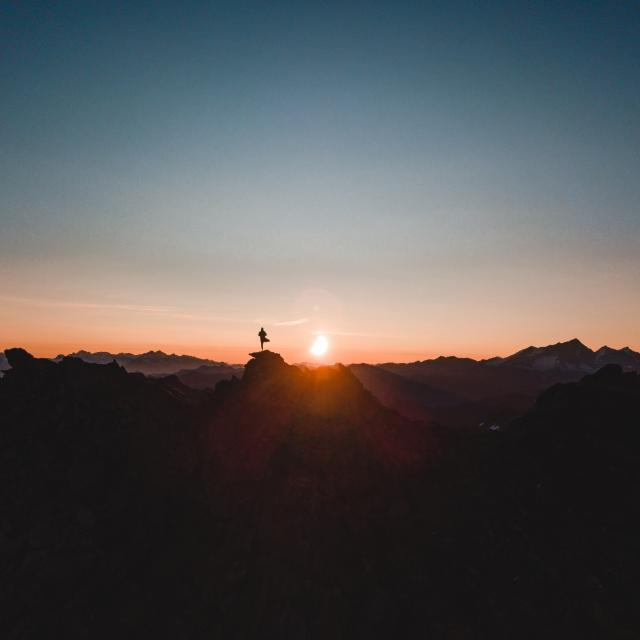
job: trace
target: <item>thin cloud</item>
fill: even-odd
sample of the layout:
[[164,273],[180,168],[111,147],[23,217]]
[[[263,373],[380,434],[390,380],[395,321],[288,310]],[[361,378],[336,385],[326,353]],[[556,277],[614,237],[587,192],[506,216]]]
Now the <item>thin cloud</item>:
[[380,334],[365,333],[344,331],[330,331],[316,330],[312,332],[312,335],[326,335],[339,336],[362,337],[383,338],[387,337]]
[[20,304],[43,308],[60,308],[132,312],[177,319],[211,321],[243,322],[239,319],[223,316],[182,312],[170,307],[114,303],[95,303],[89,302],[56,300],[7,296],[0,296],[0,302],[11,304]]
[[225,316],[202,314],[187,313],[181,312],[167,311],[158,314],[168,317],[180,319],[191,320],[218,321],[238,323],[252,323],[254,322],[243,318],[236,318]]
[[68,308],[91,309],[119,310],[152,313],[169,313],[172,311],[165,307],[160,307],[140,305],[105,303],[95,303],[71,301],[64,301],[43,299],[6,296],[0,296],[0,301],[12,304],[24,304],[32,306],[47,308]]
[[311,320],[308,318],[302,318],[298,319],[285,321],[275,322],[275,326],[294,326],[304,324],[309,322]]

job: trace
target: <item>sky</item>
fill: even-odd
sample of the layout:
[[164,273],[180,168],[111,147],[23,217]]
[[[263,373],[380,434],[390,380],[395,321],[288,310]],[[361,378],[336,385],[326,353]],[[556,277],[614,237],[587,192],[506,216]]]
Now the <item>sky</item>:
[[260,325],[268,331],[271,348],[291,361],[313,360],[308,350],[318,333],[328,337],[327,361],[408,361],[446,354],[487,357],[577,337],[590,346],[640,347],[640,5],[636,2],[239,2],[38,2],[6,0],[0,4],[0,349],[20,345],[43,357],[83,349],[140,352],[154,348],[244,363],[256,345]]

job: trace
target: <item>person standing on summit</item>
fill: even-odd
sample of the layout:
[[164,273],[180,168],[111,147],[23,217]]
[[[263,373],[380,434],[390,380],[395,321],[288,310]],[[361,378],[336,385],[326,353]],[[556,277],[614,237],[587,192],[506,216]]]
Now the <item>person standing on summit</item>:
[[259,331],[258,335],[260,339],[261,346],[261,350],[263,350],[263,346],[265,342],[270,342],[269,338],[267,338],[267,334],[263,327],[262,326],[260,331]]

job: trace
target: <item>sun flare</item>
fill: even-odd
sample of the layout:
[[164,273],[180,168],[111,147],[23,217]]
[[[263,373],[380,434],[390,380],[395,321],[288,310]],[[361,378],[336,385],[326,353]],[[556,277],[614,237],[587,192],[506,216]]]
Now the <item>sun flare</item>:
[[322,356],[327,352],[329,344],[327,338],[322,335],[318,335],[310,349],[311,354],[315,356]]

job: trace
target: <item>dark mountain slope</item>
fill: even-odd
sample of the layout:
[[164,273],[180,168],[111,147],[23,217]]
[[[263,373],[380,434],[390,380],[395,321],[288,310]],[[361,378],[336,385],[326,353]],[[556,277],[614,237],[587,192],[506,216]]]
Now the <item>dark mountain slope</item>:
[[113,365],[93,365],[71,358],[55,364],[9,349],[12,368],[0,382],[3,419],[0,429],[0,606],[0,634],[5,637],[360,638],[413,637],[448,638],[630,638],[639,635],[638,423],[640,396],[639,377],[610,367],[577,383],[555,386],[543,394],[534,409],[505,433],[438,431],[381,407],[349,370],[341,366],[299,370],[269,351],[253,354],[242,380],[221,381],[212,393],[185,388],[176,378],[149,379]]
[[[498,425],[503,426],[529,409],[540,392],[556,383],[577,381],[586,373],[591,373],[608,364],[619,364],[627,371],[640,370],[640,355],[628,348],[617,350],[604,347],[594,353],[577,339],[544,347],[528,347],[508,357],[477,361],[467,358],[445,357],[406,364],[386,363],[376,367],[419,385],[424,385],[423,398],[418,385],[410,390],[396,378],[376,379],[368,372],[369,386],[382,403],[395,408],[405,416],[434,420],[444,425],[469,428]],[[458,403],[435,405],[431,403],[434,387],[461,399]],[[431,408],[420,413],[420,404]]]
[[203,365],[196,368],[177,371],[174,375],[185,385],[195,389],[214,389],[218,382],[222,380],[229,380],[234,377],[242,377],[243,373],[243,367],[236,365],[217,364],[219,365]]
[[577,383],[553,386],[541,395],[534,408],[512,426],[510,437],[510,449],[520,452],[520,458],[527,464],[517,464],[514,472],[528,489],[533,482],[542,484],[537,491],[543,494],[546,505],[564,509],[566,504],[579,504],[583,517],[595,516],[602,527],[610,516],[614,522],[640,522],[640,505],[636,499],[640,494],[640,390],[640,375],[633,372],[623,373],[618,365],[608,365],[595,374],[586,377]]
[[[482,586],[482,600],[505,629],[515,629],[519,620],[528,622],[518,635],[524,637],[631,638],[640,630],[639,604],[640,560],[640,376],[612,365],[576,383],[556,385],[541,395],[534,408],[503,434],[495,434],[496,446],[487,449],[467,441],[447,450],[465,452],[458,461],[460,479],[466,475],[475,488],[472,495],[465,488],[460,495],[459,506],[468,515],[467,525],[477,533],[463,539]],[[451,535],[460,535],[458,527]]]
[[571,381],[577,378],[577,372],[536,371],[505,366],[496,366],[466,358],[440,357],[436,359],[404,364],[386,363],[377,366],[383,369],[417,382],[454,394],[471,402],[482,401],[489,399],[498,399],[505,396],[524,396],[527,400],[526,408],[534,400],[536,395],[549,386],[560,381]]
[[367,390],[371,392],[383,405],[392,408],[402,415],[412,419],[425,420],[430,420],[434,418],[433,408],[459,405],[466,401],[463,397],[438,389],[369,364],[353,364],[348,367]]
[[[217,452],[234,471],[244,464],[257,473],[262,472],[272,452],[283,444],[291,431],[300,426],[315,444],[321,439],[351,439],[350,449],[356,446],[352,456],[370,456],[385,466],[402,465],[424,454],[425,429],[409,422],[392,411],[383,409],[378,402],[361,384],[349,370],[341,365],[303,370],[285,363],[279,354],[266,351],[256,353],[246,367],[242,380],[229,382],[218,395],[223,399],[209,430],[211,450]],[[249,448],[252,456],[244,455]]]
[[277,353],[257,352],[247,366],[242,380],[217,387],[221,400],[208,425],[206,450],[210,457],[206,467],[216,511],[244,524],[242,536],[247,548],[235,558],[244,580],[241,604],[233,613],[224,632],[257,637],[267,628],[285,637],[362,637],[392,632],[401,621],[402,608],[396,600],[388,566],[403,547],[403,533],[408,529],[408,484],[428,458],[435,458],[435,449],[423,425],[409,422],[381,406],[344,366],[303,370],[287,365]]
[[[243,380],[223,383],[215,394],[192,391],[174,379],[151,379],[127,373],[116,364],[94,365],[69,357],[58,363],[35,359],[20,350],[8,350],[12,368],[0,383],[0,401],[4,409],[1,437],[2,578],[0,582],[0,608],[11,613],[1,624],[2,636],[109,637],[142,633],[188,637],[260,637],[266,635],[295,635],[302,627],[313,637],[340,636],[347,629],[372,629],[367,604],[381,593],[390,598],[394,585],[380,586],[369,578],[401,542],[381,543],[399,532],[392,521],[407,511],[405,483],[430,452],[424,426],[410,423],[380,405],[343,366],[303,371],[285,364],[277,354],[260,353],[249,363]],[[393,606],[385,615],[387,628],[396,611]]]
[[195,602],[198,596],[197,544],[206,516],[196,503],[200,494],[198,468],[199,440],[195,418],[201,397],[175,380],[150,381],[140,374],[130,375],[117,365],[92,365],[70,357],[58,363],[36,359],[20,349],[6,350],[11,367],[0,382],[1,425],[0,430],[0,584],[1,636],[7,638],[58,637],[110,637],[138,632],[179,633],[191,627],[188,620],[176,626],[177,619],[151,615],[154,610],[174,611],[185,606],[184,584]]

